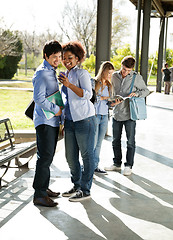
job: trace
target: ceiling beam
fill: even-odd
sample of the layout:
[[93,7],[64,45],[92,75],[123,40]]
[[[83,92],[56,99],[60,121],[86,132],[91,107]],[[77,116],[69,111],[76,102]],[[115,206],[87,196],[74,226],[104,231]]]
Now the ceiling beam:
[[161,3],[160,0],[153,0],[152,3],[153,7],[159,12],[161,16],[165,16],[165,13]]

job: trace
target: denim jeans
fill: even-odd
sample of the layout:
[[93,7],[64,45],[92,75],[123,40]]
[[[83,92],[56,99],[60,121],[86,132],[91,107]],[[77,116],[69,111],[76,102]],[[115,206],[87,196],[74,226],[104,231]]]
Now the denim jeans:
[[38,197],[36,198],[47,196],[46,190],[48,189],[50,178],[50,166],[53,160],[53,159],[55,152],[58,139],[59,127],[50,127],[52,126],[42,124],[37,127],[36,127],[37,147],[37,159],[35,175],[33,185],[34,190],[35,188],[35,192],[34,197]]
[[99,159],[101,148],[102,142],[105,136],[107,130],[108,124],[108,115],[99,115],[99,113],[96,117],[97,123],[96,128],[95,143],[94,156],[95,166],[95,170],[98,166],[99,162],[100,159]]
[[117,166],[121,166],[122,162],[122,156],[121,141],[121,137],[122,133],[123,125],[125,126],[126,135],[127,139],[127,146],[126,159],[125,166],[128,166],[132,168],[133,164],[134,164],[135,146],[135,139],[136,125],[136,121],[131,120],[123,121],[116,121],[113,117],[113,139],[112,144],[114,156],[113,160],[115,165]]
[[[81,189],[84,193],[89,194],[90,194],[90,190],[92,183],[93,176],[94,170],[94,142],[96,127],[96,118],[97,117],[93,116],[83,120],[74,122],[70,120],[65,120],[64,128],[65,130],[65,152],[67,161],[70,169],[71,175],[71,180],[73,184],[74,182],[74,187],[77,189]],[[79,159],[79,150],[81,153],[81,155],[83,163],[83,167],[82,168]]]

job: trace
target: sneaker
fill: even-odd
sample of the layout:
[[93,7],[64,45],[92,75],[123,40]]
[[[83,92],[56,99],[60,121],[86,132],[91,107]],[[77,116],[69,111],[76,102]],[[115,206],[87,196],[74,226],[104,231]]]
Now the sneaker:
[[104,170],[109,171],[116,171],[121,170],[121,166],[117,166],[113,164],[114,165],[112,165],[108,167],[104,167]]
[[97,167],[94,172],[97,173],[106,175],[107,173],[107,172]]
[[68,191],[67,191],[63,193],[62,194],[63,197],[69,197],[77,191],[77,190],[74,186],[73,188]]
[[123,175],[127,176],[131,175],[132,171],[133,170],[129,167],[127,165],[124,169],[124,171]]
[[83,191],[79,190],[78,190],[75,195],[69,198],[69,201],[74,202],[76,202],[88,199],[91,197],[90,194],[85,194]]

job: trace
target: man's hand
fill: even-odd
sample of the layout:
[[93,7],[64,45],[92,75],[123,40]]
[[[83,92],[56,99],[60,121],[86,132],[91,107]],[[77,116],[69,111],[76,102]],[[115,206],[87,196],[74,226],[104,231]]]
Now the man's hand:
[[123,100],[117,99],[115,99],[115,103],[114,101],[110,106],[113,107],[116,105],[120,104]]
[[136,93],[132,93],[127,96],[129,97],[137,97]]
[[63,107],[60,107],[60,111],[59,109],[58,113],[55,114],[55,116],[60,116],[62,113],[62,109],[61,108]]

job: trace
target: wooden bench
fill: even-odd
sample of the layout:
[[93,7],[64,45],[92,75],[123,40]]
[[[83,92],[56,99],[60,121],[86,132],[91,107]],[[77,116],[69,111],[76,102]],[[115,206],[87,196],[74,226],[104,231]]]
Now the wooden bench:
[[1,174],[0,179],[0,189],[2,186],[1,184],[3,176],[5,175],[10,166],[10,163],[12,159],[15,159],[15,165],[18,167],[22,167],[25,165],[27,168],[29,159],[27,162],[23,163],[19,161],[19,157],[22,158],[26,157],[25,158],[34,154],[35,154],[36,150],[36,141],[28,142],[17,144],[15,144],[15,137],[13,129],[9,118],[4,119],[0,120],[0,164],[1,170],[5,169],[3,173]]

